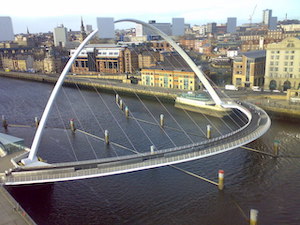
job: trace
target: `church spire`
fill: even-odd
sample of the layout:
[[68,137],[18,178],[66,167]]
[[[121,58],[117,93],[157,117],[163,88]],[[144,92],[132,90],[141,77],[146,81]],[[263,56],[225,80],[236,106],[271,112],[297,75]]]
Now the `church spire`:
[[83,22],[83,18],[81,16],[81,32],[85,32],[85,30]]
[[80,41],[83,41],[87,36],[84,26],[83,19],[81,16],[81,22],[80,37]]

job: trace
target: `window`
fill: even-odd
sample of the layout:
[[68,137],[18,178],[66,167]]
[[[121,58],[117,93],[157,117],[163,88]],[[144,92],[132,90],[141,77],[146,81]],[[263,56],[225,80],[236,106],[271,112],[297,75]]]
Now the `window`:
[[289,56],[285,56],[285,60],[288,60],[289,58]]
[[290,56],[290,59],[293,60],[294,60],[294,56]]
[[284,66],[288,66],[288,62],[284,62]]
[[278,56],[277,54],[276,59],[279,60],[279,55]]

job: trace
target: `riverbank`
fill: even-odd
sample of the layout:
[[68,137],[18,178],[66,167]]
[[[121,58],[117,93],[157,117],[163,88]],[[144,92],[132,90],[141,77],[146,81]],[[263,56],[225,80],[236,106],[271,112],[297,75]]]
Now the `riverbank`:
[[1,184],[0,187],[0,219],[0,225],[16,224],[21,225],[36,225],[36,224],[32,219],[20,205],[9,193]]
[[[131,84],[118,82],[110,80],[98,79],[93,79],[93,83],[90,78],[83,78],[83,76],[77,77],[70,74],[66,79],[64,83],[65,86],[76,87],[76,86],[90,90],[95,89],[111,93],[119,93],[132,96],[136,94],[145,98],[150,98],[154,99],[158,97],[164,101],[170,102],[174,102],[178,94],[183,92],[179,90],[168,89],[157,87],[147,87],[135,84]],[[260,94],[250,92],[253,94],[242,94],[236,97],[241,100],[246,100],[257,105],[267,111],[271,118],[275,119],[296,120],[300,120],[300,104],[293,104],[286,100],[285,96],[281,95]],[[58,75],[33,74],[28,73],[12,72],[6,72],[0,71],[0,76],[18,79],[34,81],[39,82],[54,83],[58,80]],[[235,95],[239,92],[234,92]]]
[[[119,82],[104,80],[97,79],[93,79],[93,83],[89,78],[86,79],[81,76],[78,78],[72,75],[70,75],[65,79],[64,84],[66,86],[78,86],[82,88],[89,89],[93,89],[95,88],[104,91],[112,93],[116,92],[121,93],[128,95],[133,95],[137,94],[149,98],[154,98],[158,97],[168,101],[174,102],[177,95],[180,91],[169,90],[161,88],[155,87],[151,87],[151,90],[143,86],[138,85],[134,84],[128,84]],[[4,72],[0,71],[0,76],[25,80],[49,83],[55,83],[58,79],[57,75],[34,74],[15,72]]]

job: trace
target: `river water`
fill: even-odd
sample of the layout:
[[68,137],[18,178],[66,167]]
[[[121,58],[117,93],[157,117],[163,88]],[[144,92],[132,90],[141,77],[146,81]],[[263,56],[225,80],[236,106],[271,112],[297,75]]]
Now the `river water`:
[[[284,121],[273,120],[271,128],[266,135],[247,146],[271,153],[274,140],[280,140],[280,155],[285,157],[274,158],[239,148],[219,155],[177,165],[181,168],[216,181],[218,170],[222,168],[225,172],[225,190],[221,192],[213,185],[170,167],[165,167],[125,174],[77,181],[59,182],[51,185],[8,188],[10,192],[35,221],[39,224],[150,224],[201,224],[208,225],[249,224],[249,209],[257,209],[259,213],[258,218],[259,224],[300,224],[300,156],[300,123]],[[229,132],[242,124],[242,120],[235,116],[223,120],[194,113],[187,114],[183,111],[175,108],[169,102],[162,105],[156,100],[139,99],[135,97],[121,96],[135,118],[155,123],[161,113],[165,115],[167,127],[163,130],[152,124],[126,119],[115,103],[114,95],[92,91],[63,88],[53,109],[43,137],[38,155],[50,162],[58,162],[107,157],[119,155],[133,154],[126,150],[112,145],[107,146],[102,142],[77,132],[73,135],[63,129],[68,126],[69,119],[74,118],[76,127],[101,137],[105,128],[109,130],[111,141],[141,152],[148,151],[153,143],[158,149],[204,140],[206,125],[213,123],[213,136]],[[40,117],[54,85],[3,78],[0,78],[0,114],[5,115],[10,124],[33,124],[35,115]],[[9,128],[8,133],[25,139],[25,144],[30,147],[35,128]],[[180,130],[182,126],[189,137]]]

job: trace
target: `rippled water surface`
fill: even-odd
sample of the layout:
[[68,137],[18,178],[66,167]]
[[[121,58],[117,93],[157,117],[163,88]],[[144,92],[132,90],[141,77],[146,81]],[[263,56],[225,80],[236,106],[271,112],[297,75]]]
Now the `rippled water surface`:
[[[251,208],[259,210],[259,224],[300,224],[300,157],[300,123],[274,120],[268,133],[258,140],[248,145],[254,148],[271,153],[274,140],[280,140],[280,155],[287,157],[274,158],[240,149],[236,149],[219,155],[177,165],[181,168],[216,181],[218,169],[223,169],[225,173],[225,190],[221,193],[215,186],[167,166],[160,168],[100,178],[56,183],[51,185],[12,188],[8,189],[16,199],[27,211],[38,224],[180,224],[248,224],[249,212]],[[88,137],[78,132],[74,135],[64,129],[68,124],[69,119],[74,118],[77,127],[101,137],[104,129],[109,129],[111,141],[142,152],[149,151],[152,142],[159,149],[190,143],[192,141],[179,129],[183,127],[193,141],[204,140],[206,125],[213,121],[213,135],[219,135],[217,131],[228,133],[242,122],[236,118],[234,123],[230,117],[223,120],[210,117],[206,118],[198,114],[192,113],[187,114],[181,110],[175,109],[171,103],[164,103],[164,108],[157,101],[142,99],[143,103],[135,97],[121,96],[134,117],[154,123],[162,112],[166,117],[166,125],[173,128],[165,128],[165,132],[155,125],[126,119],[115,103],[115,95],[68,88],[64,87],[50,116],[40,148],[39,155],[51,162],[80,160],[130,154],[127,150],[117,147],[104,145],[101,141]],[[53,85],[4,78],[0,78],[0,114],[6,115],[9,124],[33,124],[35,115],[40,117],[52,89]],[[25,138],[25,144],[30,147],[35,128],[10,128],[8,133]],[[176,118],[177,123],[173,121],[172,117]],[[147,105],[149,111],[142,106]],[[165,106],[172,116],[167,113]],[[195,122],[191,121],[190,116]]]

